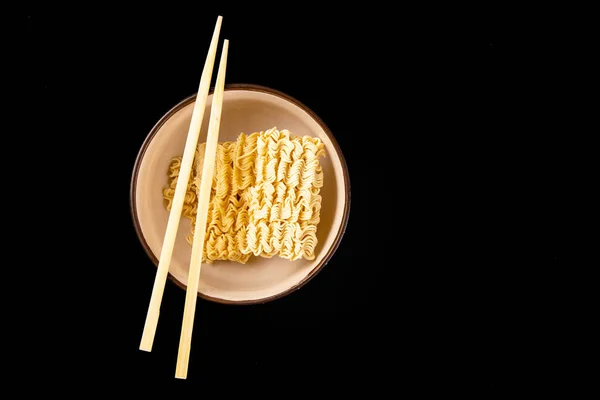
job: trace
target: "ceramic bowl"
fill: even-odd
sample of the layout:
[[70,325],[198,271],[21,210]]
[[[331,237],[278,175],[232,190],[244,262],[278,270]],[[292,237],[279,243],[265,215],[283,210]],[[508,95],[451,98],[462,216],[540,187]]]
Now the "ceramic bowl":
[[[253,85],[226,85],[219,134],[219,142],[234,141],[241,132],[248,134],[276,127],[280,130],[287,129],[294,135],[308,135],[320,138],[325,143],[326,156],[320,158],[324,176],[324,183],[320,193],[322,197],[320,221],[317,227],[318,244],[315,250],[316,259],[290,261],[276,256],[271,258],[253,257],[245,264],[229,261],[220,261],[202,265],[198,294],[203,298],[221,303],[238,304],[262,303],[279,298],[301,287],[318,273],[333,256],[341,241],[348,221],[350,206],[350,193],[348,169],[341,151],[332,133],[317,115],[300,102],[285,94],[269,88]],[[132,177],[130,199],[134,226],[143,247],[152,261],[157,266],[169,213],[161,192],[167,185],[167,170],[172,158],[182,155],[195,100],[194,95],[185,99],[168,111],[151,130],[139,151]],[[191,228],[190,221],[182,216],[169,271],[169,279],[181,287],[186,288],[191,250],[191,245],[185,240]],[[199,143],[205,142],[212,98],[210,94],[207,104],[199,139]]]

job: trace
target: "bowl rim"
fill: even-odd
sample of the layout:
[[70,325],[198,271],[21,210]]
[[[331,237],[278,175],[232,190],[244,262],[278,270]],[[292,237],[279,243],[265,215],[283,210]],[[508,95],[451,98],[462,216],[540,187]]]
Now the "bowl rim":
[[[341,163],[345,187],[346,187],[342,220],[338,231],[332,245],[318,265],[313,268],[301,281],[289,288],[279,293],[262,298],[246,300],[229,300],[211,296],[198,292],[199,297],[216,303],[241,305],[260,304],[266,303],[283,297],[302,287],[322,270],[325,265],[329,262],[339,246],[346,230],[349,218],[350,204],[350,183],[348,167],[340,147],[332,132],[320,117],[308,107],[293,97],[275,89],[260,85],[252,84],[238,84],[225,84],[225,91],[232,90],[242,90],[266,93],[279,97],[291,103],[305,111],[312,118],[317,122],[331,141]],[[130,210],[136,234],[146,253],[153,263],[158,267],[158,260],[154,255],[142,232],[137,211],[136,196],[137,180],[141,163],[149,145],[159,130],[169,118],[196,99],[196,94],[192,94],[182,100],[163,115],[159,121],[155,124],[146,137],[137,155],[133,169],[130,187]],[[178,280],[169,272],[168,279],[182,289],[187,290],[187,286]],[[209,94],[215,89],[211,88]]]

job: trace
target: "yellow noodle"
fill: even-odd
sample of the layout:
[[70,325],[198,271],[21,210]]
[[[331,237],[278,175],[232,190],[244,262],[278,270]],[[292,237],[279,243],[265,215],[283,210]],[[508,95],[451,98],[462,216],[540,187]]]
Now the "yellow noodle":
[[[275,256],[291,260],[303,259],[314,260],[317,241],[316,232],[320,217],[321,200],[320,189],[323,185],[323,173],[318,159],[325,154],[324,145],[320,139],[307,136],[295,137],[289,131],[273,128],[263,132],[256,132],[249,135],[240,134],[235,142],[220,143],[218,147],[207,221],[207,228],[203,261],[227,260],[246,263],[251,255],[269,258]],[[192,221],[192,230],[186,239],[191,243],[196,216],[197,196],[203,164],[205,144],[201,143],[197,148],[192,175],[185,198],[183,215]],[[171,162],[168,173],[169,185],[162,193],[167,202],[166,207],[170,210],[182,157],[176,157]]]

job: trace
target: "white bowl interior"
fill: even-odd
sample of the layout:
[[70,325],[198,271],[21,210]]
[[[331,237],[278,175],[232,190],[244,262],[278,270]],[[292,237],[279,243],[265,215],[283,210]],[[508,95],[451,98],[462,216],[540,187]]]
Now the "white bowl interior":
[[[321,190],[322,206],[317,232],[318,244],[315,250],[316,257],[313,261],[303,260],[290,261],[276,257],[270,259],[252,256],[246,265],[228,261],[218,261],[211,264],[202,264],[199,292],[210,297],[227,301],[250,301],[263,299],[280,294],[296,286],[321,264],[334,244],[337,236],[342,228],[347,190],[341,160],[330,138],[319,124],[305,111],[294,103],[275,94],[245,89],[230,89],[225,92],[219,136],[219,142],[234,141],[241,132],[250,133],[276,127],[281,130],[286,128],[295,135],[308,135],[320,138],[325,144],[326,156],[319,159],[324,173],[324,184]],[[193,100],[172,115],[158,130],[146,149],[140,164],[135,190],[135,203],[137,216],[143,237],[155,257],[159,258],[168,217],[161,191],[167,186],[167,169],[173,157],[182,155],[194,104]],[[183,285],[187,285],[191,246],[185,239],[190,231],[190,221],[182,216],[169,273]],[[198,143],[205,142],[210,113],[211,95],[208,100]]]

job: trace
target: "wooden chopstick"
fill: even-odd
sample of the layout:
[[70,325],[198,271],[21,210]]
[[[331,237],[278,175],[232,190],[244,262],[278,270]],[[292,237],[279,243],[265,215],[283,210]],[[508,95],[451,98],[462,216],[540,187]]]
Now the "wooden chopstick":
[[229,40],[224,40],[218,73],[212,102],[205,153],[200,185],[196,221],[193,239],[183,319],[180,339],[175,378],[186,379],[187,375],[192,334],[198,290],[205,236],[209,203],[215,164],[222,107],[228,48]]
[[159,261],[140,346],[140,350],[151,351],[157,326],[162,298],[174,247],[177,232],[181,216],[185,196],[202,123],[213,71],[222,20],[222,16],[218,16],[202,74],[189,128],[177,183],[161,251]]

